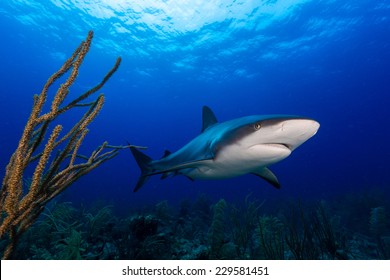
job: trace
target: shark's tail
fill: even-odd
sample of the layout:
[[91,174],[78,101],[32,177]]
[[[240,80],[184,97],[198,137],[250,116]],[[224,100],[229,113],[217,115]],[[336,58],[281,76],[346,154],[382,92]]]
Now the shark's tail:
[[144,184],[147,180],[149,177],[148,173],[149,174],[153,171],[151,167],[150,168],[150,163],[152,160],[151,158],[135,148],[130,146],[130,150],[136,161],[141,171],[141,175],[133,191],[134,192],[138,191]]

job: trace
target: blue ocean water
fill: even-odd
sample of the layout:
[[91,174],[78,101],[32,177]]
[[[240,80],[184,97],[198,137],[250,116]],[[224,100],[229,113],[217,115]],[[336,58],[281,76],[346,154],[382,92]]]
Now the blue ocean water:
[[[215,201],[223,198],[230,202],[243,201],[248,194],[272,204],[284,199],[321,200],[350,194],[378,191],[389,201],[390,171],[389,167],[390,43],[390,1],[378,0],[313,1],[309,0],[263,1],[218,0],[214,1],[158,1],[9,0],[0,2],[1,63],[0,142],[0,168],[2,176],[9,159],[15,149],[31,109],[33,94],[39,93],[48,77],[57,70],[86,36],[89,30],[94,30],[94,39],[71,95],[76,96],[99,82],[118,56],[123,57],[120,68],[101,90],[106,96],[104,108],[92,125],[81,149],[87,154],[106,140],[113,145],[135,144],[149,147],[145,154],[159,159],[165,149],[176,151],[201,131],[201,110],[203,105],[210,106],[221,121],[253,114],[290,114],[308,116],[322,124],[317,134],[289,157],[271,167],[283,186],[278,191],[259,178],[249,175],[225,180],[193,182],[182,176],[161,180],[155,175],[137,194],[132,191],[139,177],[138,166],[128,150],[121,151],[119,155],[80,179],[61,195],[61,200],[86,203],[104,199],[122,212],[166,200],[173,204],[205,194]],[[70,112],[62,123],[69,128],[74,121]]]

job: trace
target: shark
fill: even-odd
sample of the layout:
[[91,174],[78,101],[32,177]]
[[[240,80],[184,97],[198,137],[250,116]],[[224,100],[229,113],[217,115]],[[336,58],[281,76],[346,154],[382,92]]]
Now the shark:
[[202,108],[202,126],[201,133],[181,148],[175,152],[165,151],[162,158],[154,160],[133,146],[129,145],[130,150],[141,171],[141,174],[133,191],[137,192],[151,176],[160,174],[162,179],[172,176],[183,175],[191,180],[204,179],[224,179],[249,174],[255,175],[265,180],[278,190],[281,186],[278,179],[268,167],[288,157],[294,150],[316,134],[321,124],[313,119],[292,115],[256,115],[246,116],[219,123],[214,113],[207,105]]

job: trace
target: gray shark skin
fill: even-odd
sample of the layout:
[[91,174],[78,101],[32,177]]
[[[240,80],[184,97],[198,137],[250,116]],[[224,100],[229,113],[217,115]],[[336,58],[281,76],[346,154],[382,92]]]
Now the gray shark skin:
[[294,150],[310,138],[315,135],[319,128],[319,123],[315,120],[299,116],[285,115],[257,115],[243,117],[220,123],[217,120],[214,114],[209,107],[203,106],[203,121],[202,132],[179,150],[173,153],[166,151],[163,157],[158,160],[154,160],[133,147],[129,147],[141,170],[141,175],[133,192],[137,192],[151,175],[162,174],[162,180],[168,176],[183,175],[192,180],[199,179],[221,179],[234,177],[250,173],[258,176],[264,179],[276,188],[280,188],[280,184],[276,176],[267,167],[284,159]]

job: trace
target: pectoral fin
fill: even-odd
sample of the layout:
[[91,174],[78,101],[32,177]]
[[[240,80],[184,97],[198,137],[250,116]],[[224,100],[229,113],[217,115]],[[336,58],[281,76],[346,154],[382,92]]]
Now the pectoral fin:
[[263,167],[251,173],[253,174],[260,177],[268,182],[273,186],[278,189],[281,187],[279,182],[277,178],[273,172],[269,169],[265,167]]

